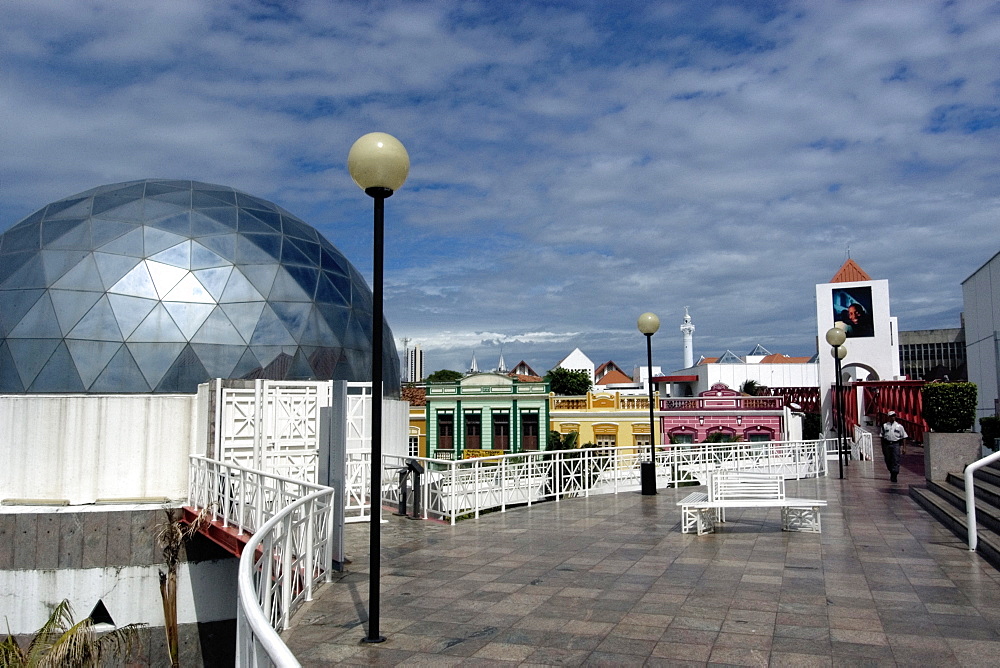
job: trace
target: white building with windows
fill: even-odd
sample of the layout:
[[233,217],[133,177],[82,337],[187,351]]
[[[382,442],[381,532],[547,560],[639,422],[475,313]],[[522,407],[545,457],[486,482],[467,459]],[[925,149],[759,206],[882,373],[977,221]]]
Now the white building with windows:
[[978,392],[977,418],[975,429],[979,429],[978,418],[1000,414],[1000,253],[997,253],[962,283],[967,361],[969,381],[977,384]]

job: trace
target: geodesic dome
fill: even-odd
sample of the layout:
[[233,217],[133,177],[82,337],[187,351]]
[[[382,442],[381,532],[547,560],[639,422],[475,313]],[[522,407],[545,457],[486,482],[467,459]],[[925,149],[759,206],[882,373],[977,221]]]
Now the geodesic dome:
[[[0,235],[0,392],[189,393],[210,378],[261,378],[277,380],[370,380],[372,294],[359,273],[331,243],[305,222],[270,202],[227,187],[189,181],[149,179],[98,187],[45,206]],[[385,323],[384,355],[386,393],[399,393],[399,364],[391,331]]]

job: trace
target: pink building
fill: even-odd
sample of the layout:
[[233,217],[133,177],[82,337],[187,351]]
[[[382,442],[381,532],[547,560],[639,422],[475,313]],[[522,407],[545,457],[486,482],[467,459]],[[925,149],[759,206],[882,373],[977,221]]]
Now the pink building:
[[792,426],[792,414],[782,397],[758,397],[744,395],[722,383],[717,383],[708,390],[701,393],[696,397],[660,399],[662,443],[702,443],[714,433],[744,441],[793,440],[800,438],[801,429],[797,419]]

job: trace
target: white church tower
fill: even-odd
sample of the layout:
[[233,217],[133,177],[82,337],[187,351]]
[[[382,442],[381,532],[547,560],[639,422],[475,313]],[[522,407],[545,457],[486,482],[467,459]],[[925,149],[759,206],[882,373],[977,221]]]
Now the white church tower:
[[683,337],[683,352],[684,368],[690,368],[694,366],[693,347],[693,334],[696,328],[692,323],[691,318],[688,312],[688,308],[686,305],[683,323],[680,327]]

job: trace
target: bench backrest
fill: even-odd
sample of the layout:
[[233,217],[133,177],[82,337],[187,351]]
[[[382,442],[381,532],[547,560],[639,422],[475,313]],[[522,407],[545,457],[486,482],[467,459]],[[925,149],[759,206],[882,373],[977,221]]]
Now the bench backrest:
[[785,499],[784,478],[779,474],[716,471],[712,473],[709,487],[711,500],[746,499]]

